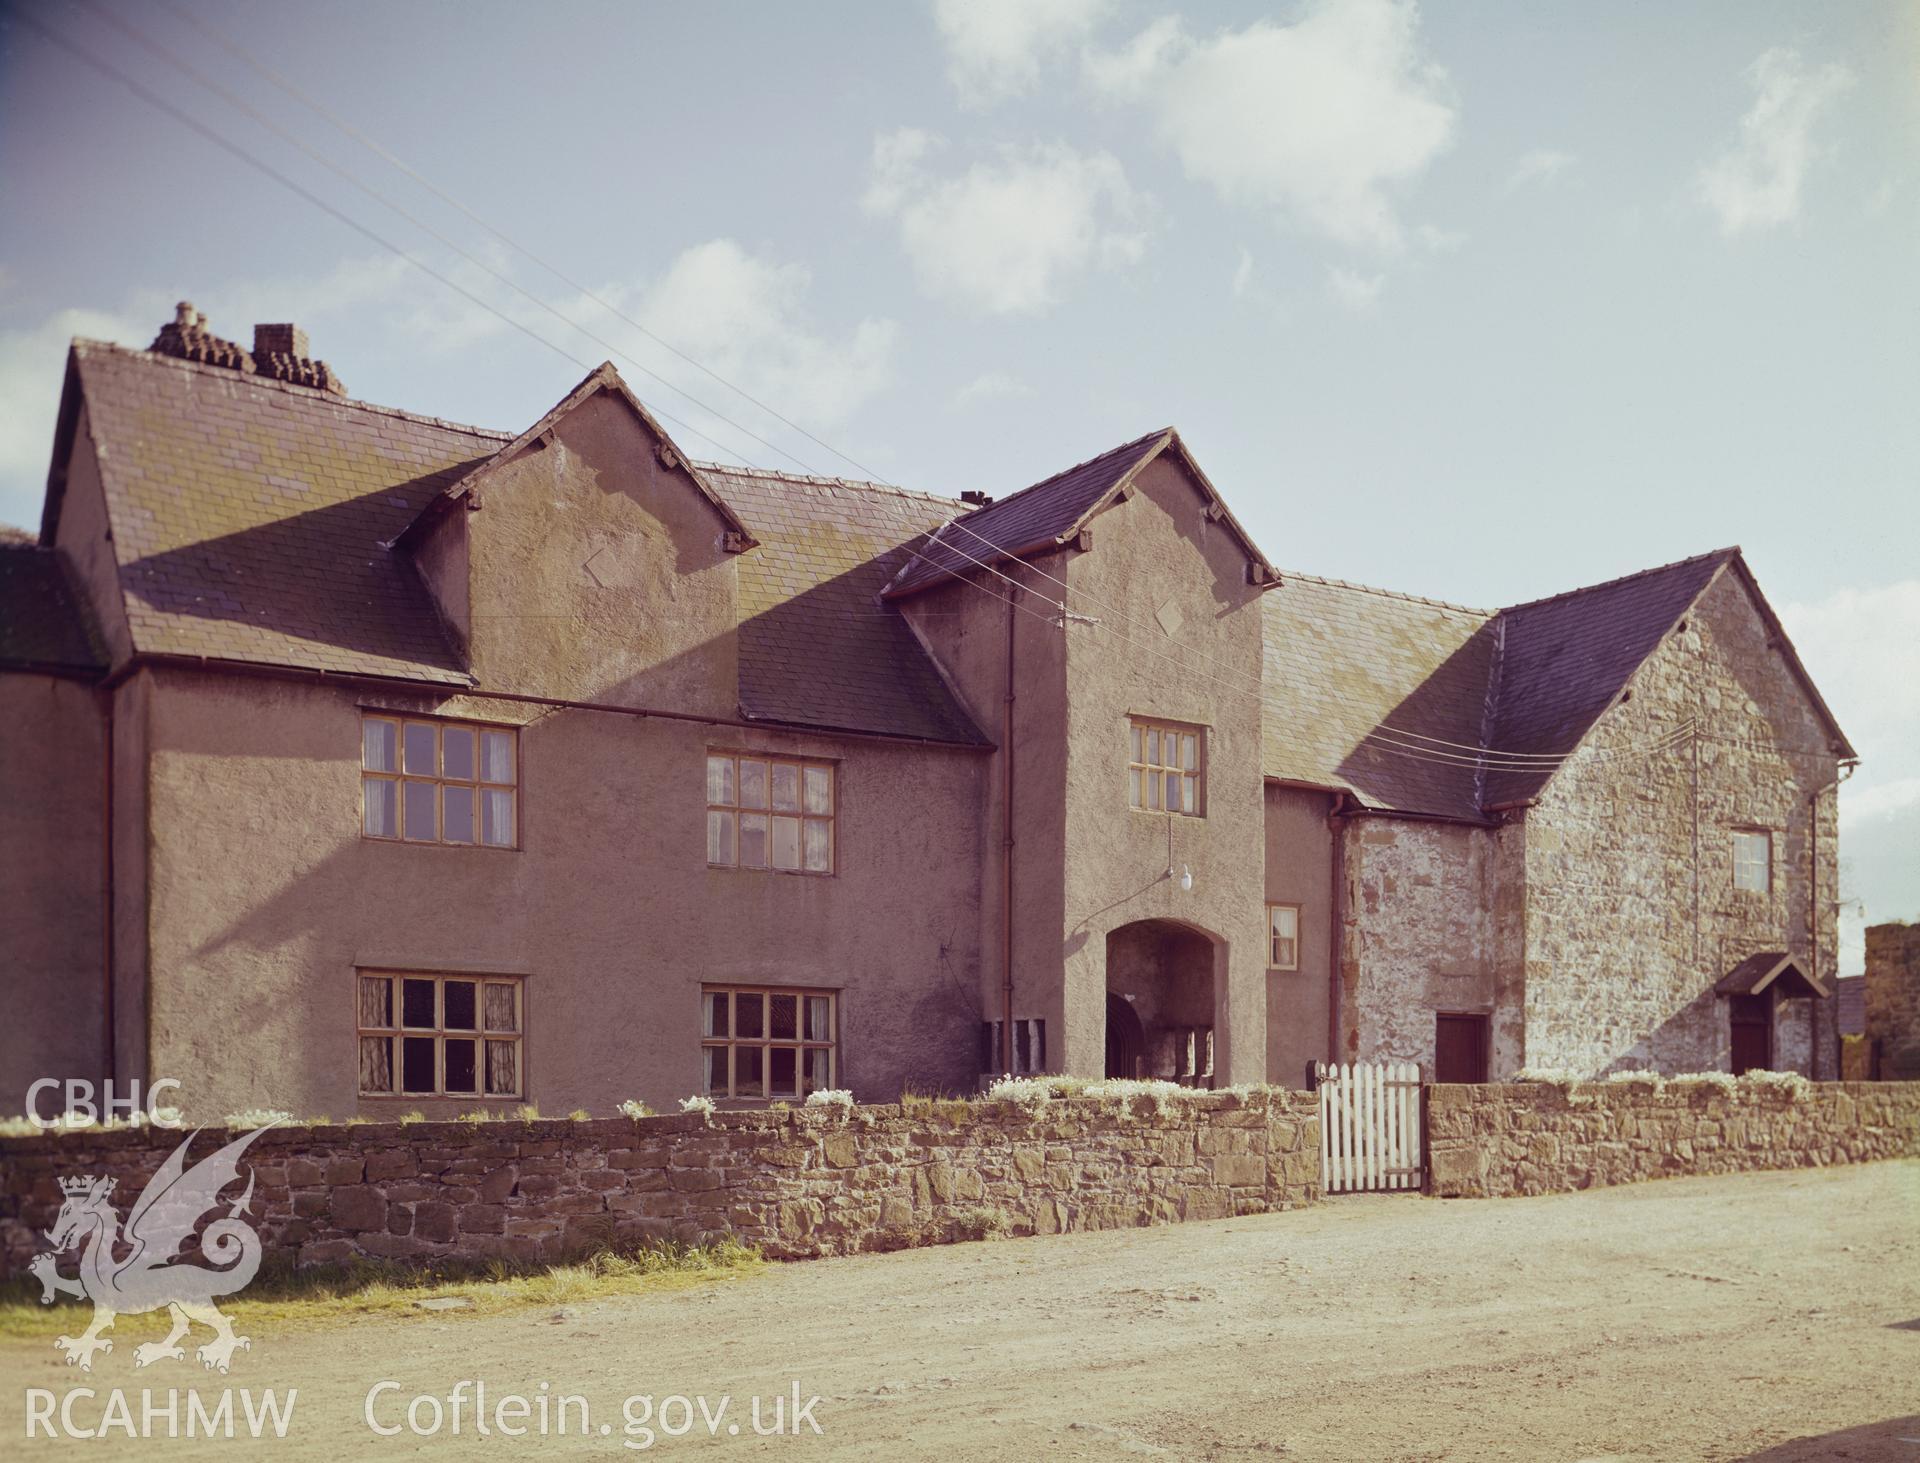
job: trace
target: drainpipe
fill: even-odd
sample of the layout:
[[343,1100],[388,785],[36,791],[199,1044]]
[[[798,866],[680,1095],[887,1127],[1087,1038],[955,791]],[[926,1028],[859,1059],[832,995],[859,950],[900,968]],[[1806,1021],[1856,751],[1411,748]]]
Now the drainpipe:
[[1001,950],[1003,972],[1002,1071],[1011,1075],[1014,1069],[1013,888],[1015,777],[1014,719],[1015,715],[1015,640],[1018,586],[1011,583],[1007,597],[1005,679],[1001,748],[1003,757],[1002,931]]
[[1336,792],[1328,821],[1331,837],[1331,886],[1329,944],[1327,1060],[1330,1067],[1339,1061],[1340,996],[1342,959],[1345,941],[1345,859],[1344,832],[1347,822],[1344,813],[1347,797],[1346,792]]
[[[1834,782],[1815,789],[1808,799],[1810,847],[1809,892],[1809,919],[1810,961],[1815,982],[1820,978],[1820,919],[1818,853],[1818,803],[1824,793],[1837,790],[1838,786],[1852,775],[1858,763],[1850,762],[1843,765]],[[1810,1068],[1809,1077],[1817,1080],[1820,1048],[1818,1026],[1820,998],[1816,995],[1809,1004]],[[1838,1050],[1836,1045],[1836,1078],[1840,1075],[1837,1063]]]
[[102,1065],[104,1082],[111,1085],[116,1079],[115,1002],[115,979],[114,758],[115,738],[114,691],[109,689],[99,693],[103,728],[102,811],[102,1000],[103,1042]]

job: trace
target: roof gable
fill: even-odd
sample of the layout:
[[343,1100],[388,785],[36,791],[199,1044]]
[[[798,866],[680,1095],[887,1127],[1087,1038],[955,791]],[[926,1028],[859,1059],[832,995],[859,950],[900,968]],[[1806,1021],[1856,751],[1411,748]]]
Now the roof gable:
[[417,541],[429,521],[455,502],[466,498],[476,501],[484,485],[498,470],[549,438],[556,425],[602,391],[627,406],[657,443],[664,462],[684,469],[696,490],[721,519],[725,540],[723,546],[731,553],[751,548],[757,540],[708,479],[706,469],[689,459],[626,383],[611,362],[602,362],[536,422],[446,488],[399,537],[403,548]]
[[1055,549],[1073,539],[1094,516],[1129,493],[1135,477],[1164,452],[1176,454],[1209,502],[1209,516],[1226,524],[1250,559],[1250,582],[1267,583],[1277,576],[1171,427],[1133,440],[938,527],[930,538],[884,590],[889,599],[907,596],[968,570]]

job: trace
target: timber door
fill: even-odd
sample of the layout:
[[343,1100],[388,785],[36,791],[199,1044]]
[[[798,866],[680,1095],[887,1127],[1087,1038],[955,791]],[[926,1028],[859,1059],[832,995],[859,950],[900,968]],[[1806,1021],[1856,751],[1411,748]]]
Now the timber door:
[[1489,1059],[1489,1019],[1485,1014],[1437,1013],[1434,1082],[1481,1084],[1488,1081]]
[[1731,1071],[1736,1076],[1750,1070],[1765,1070],[1772,1066],[1773,1025],[1773,999],[1770,993],[1762,995],[1734,996],[1730,998],[1729,1014],[1731,1043]]

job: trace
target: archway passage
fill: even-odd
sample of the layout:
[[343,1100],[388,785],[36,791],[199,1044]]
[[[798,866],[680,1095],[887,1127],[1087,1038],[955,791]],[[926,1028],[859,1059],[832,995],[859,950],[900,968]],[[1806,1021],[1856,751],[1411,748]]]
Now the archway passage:
[[1107,936],[1107,1075],[1165,1079],[1208,1088],[1213,1084],[1217,942],[1205,932],[1173,920],[1149,919],[1122,926]]
[[1109,991],[1106,1001],[1105,1075],[1109,1078],[1135,1078],[1141,1075],[1140,1069],[1145,1056],[1144,1030],[1132,1007],[1123,997]]

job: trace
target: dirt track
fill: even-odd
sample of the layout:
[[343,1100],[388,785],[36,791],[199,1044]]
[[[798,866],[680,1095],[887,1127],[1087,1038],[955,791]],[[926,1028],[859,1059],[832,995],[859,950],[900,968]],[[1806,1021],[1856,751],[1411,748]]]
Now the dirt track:
[[[1334,1200],[1312,1211],[1188,1226],[980,1244],[782,1267],[734,1284],[480,1321],[435,1315],[297,1335],[257,1334],[228,1384],[300,1388],[286,1442],[89,1443],[88,1456],[151,1449],[164,1455],[360,1457],[476,1449],[469,1411],[461,1436],[377,1438],[362,1420],[363,1398],[377,1379],[401,1382],[375,1409],[381,1422],[400,1422],[414,1393],[443,1396],[463,1377],[536,1398],[542,1379],[593,1402],[592,1436],[486,1440],[491,1455],[540,1449],[621,1457],[621,1401],[628,1393],[735,1395],[722,1456],[991,1458],[1153,1456],[1188,1458],[1881,1459],[1920,1460],[1920,1162],[1674,1182],[1536,1200],[1445,1202],[1389,1196]],[[207,1373],[166,1362],[136,1374],[125,1345],[83,1380],[61,1365],[49,1342],[0,1347],[0,1439],[23,1437],[25,1388],[106,1387],[219,1390]],[[823,1437],[752,1438],[744,1399],[789,1390],[818,1395]],[[683,1452],[706,1430],[696,1414],[693,1438],[660,1438],[654,1451]],[[74,1441],[30,1443],[43,1454],[76,1451]]]

